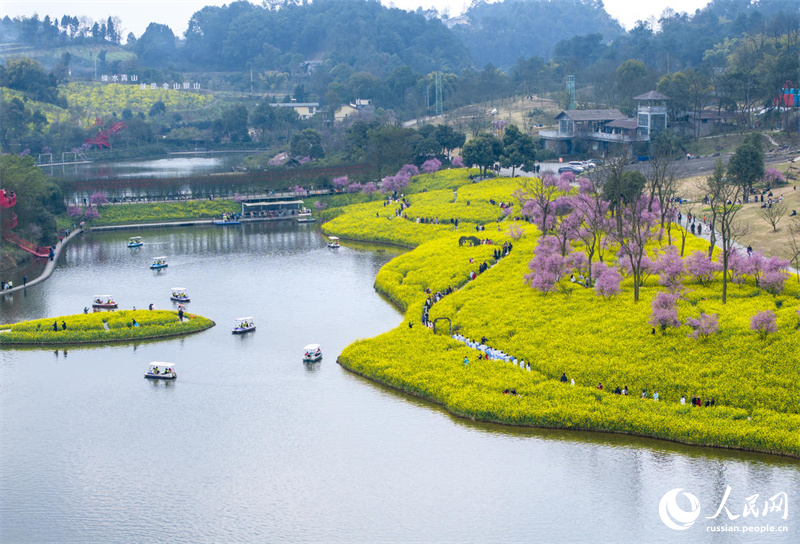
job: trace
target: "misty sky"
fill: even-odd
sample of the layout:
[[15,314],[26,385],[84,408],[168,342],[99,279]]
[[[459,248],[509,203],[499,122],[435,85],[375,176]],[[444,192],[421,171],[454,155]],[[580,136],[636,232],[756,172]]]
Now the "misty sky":
[[[123,37],[132,31],[137,37],[142,35],[150,21],[168,25],[176,35],[182,35],[192,14],[206,5],[222,5],[231,2],[224,0],[0,0],[0,17],[30,16],[37,12],[41,18],[47,15],[60,17],[65,14],[90,17],[95,20],[104,20],[111,15],[119,16],[123,24]],[[652,16],[658,17],[666,7],[691,13],[707,4],[709,0],[604,0],[606,10],[624,26],[629,29],[637,20],[647,19]],[[441,11],[448,9],[451,16],[462,13],[469,3],[462,0],[443,0],[435,1],[413,0],[381,0],[384,4],[412,11],[418,7],[425,9],[433,7]],[[586,34],[592,29],[582,29]]]

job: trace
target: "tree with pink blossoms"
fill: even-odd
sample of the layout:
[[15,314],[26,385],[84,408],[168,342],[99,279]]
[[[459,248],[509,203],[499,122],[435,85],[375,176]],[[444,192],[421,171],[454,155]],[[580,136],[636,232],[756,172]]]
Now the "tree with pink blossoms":
[[[639,286],[643,286],[650,275],[656,272],[654,261],[646,253],[642,255],[640,265],[638,278]],[[633,271],[631,261],[628,257],[627,253],[623,250],[618,253],[618,257],[619,269],[624,273],[626,277],[633,277]]]
[[699,284],[705,286],[709,285],[714,278],[715,274],[721,270],[719,263],[713,261],[703,252],[699,251],[695,251],[684,260],[687,274],[694,278]]
[[689,335],[694,338],[698,338],[704,341],[707,340],[710,335],[718,333],[719,327],[717,314],[710,314],[701,313],[698,319],[689,318],[686,320],[686,324],[693,328],[693,332]]
[[766,339],[768,334],[777,332],[776,317],[774,313],[770,310],[766,310],[753,315],[751,318],[750,328],[758,333],[762,340]]
[[416,165],[412,164],[404,164],[398,171],[396,175],[406,178],[411,178],[415,176],[419,175],[420,171]]
[[746,283],[748,276],[754,276],[756,269],[754,259],[742,252],[736,249],[732,249],[728,258],[730,276],[730,280],[741,287]]
[[90,195],[89,202],[94,205],[98,206],[109,203],[105,194],[101,192],[97,192]]
[[[764,277],[770,276],[769,285],[774,288],[780,272],[781,276],[789,264],[789,261],[775,256],[771,257],[766,257],[760,252],[753,252],[750,256],[753,269],[753,277],[757,286],[766,289],[764,282]],[[784,281],[781,281],[781,288]]]
[[453,167],[459,168],[463,168],[464,166],[463,160],[462,160],[460,156],[457,156],[452,159],[451,163]]
[[435,173],[441,168],[441,161],[435,158],[431,158],[423,163],[421,169],[423,173],[429,174],[433,174],[435,177]]
[[94,208],[90,208],[86,210],[86,211],[83,218],[85,220],[91,220],[99,218],[100,216],[99,212]]
[[677,247],[670,245],[665,248],[664,252],[653,264],[653,271],[659,275],[659,284],[666,287],[672,292],[676,292],[680,290],[681,284],[681,278],[684,273],[684,264]]
[[349,184],[346,189],[348,193],[356,193],[361,192],[363,188],[362,184],[358,182],[354,182],[354,183]]
[[785,183],[786,179],[782,173],[776,169],[772,168],[767,168],[762,179],[763,182],[769,187],[779,184]]
[[568,269],[569,264],[567,259],[561,255],[557,241],[550,237],[546,238],[542,237],[538,241],[534,258],[529,263],[530,273],[524,276],[525,281],[534,289],[546,294],[557,290],[557,286],[558,282]]
[[[555,176],[551,173],[545,173],[541,180],[534,178],[524,178],[522,187],[513,194],[520,202],[523,215],[537,225],[544,237],[555,224],[555,201],[564,191],[565,185]],[[569,185],[566,183],[566,191],[569,191]]]
[[371,194],[377,191],[378,190],[377,185],[373,182],[367,182],[362,188],[362,192],[365,194]]
[[599,296],[609,299],[613,296],[621,292],[620,284],[623,278],[616,267],[611,267],[601,261],[596,266],[596,270],[597,278],[594,285],[595,293]]
[[643,268],[647,265],[646,254],[646,246],[653,239],[658,236],[657,228],[660,217],[657,202],[650,203],[647,198],[639,194],[621,198],[617,202],[617,207],[615,215],[615,227],[613,233],[614,240],[620,245],[620,252],[624,255],[634,280],[634,301],[639,302],[639,290]]
[[345,190],[349,184],[349,180],[348,176],[338,177],[333,179],[332,181],[334,189],[340,191]]
[[296,185],[289,190],[293,192],[297,195],[300,196],[307,196],[308,193],[306,189],[300,186]]
[[579,178],[579,193],[572,198],[572,202],[574,209],[573,213],[579,221],[579,226],[575,233],[575,238],[583,241],[588,259],[587,274],[588,285],[592,286],[592,262],[596,253],[602,263],[603,259],[604,239],[609,227],[608,219],[609,203],[603,198],[602,191],[591,179]]
[[678,319],[676,303],[679,296],[677,293],[670,293],[658,292],[652,301],[652,311],[649,323],[652,325],[661,329],[662,335],[666,335],[667,329],[677,327],[681,324]]
[[785,281],[787,277],[787,273],[779,269],[766,271],[760,280],[760,287],[775,296],[779,294],[783,291]]
[[314,202],[314,206],[317,212],[320,212],[327,208],[328,204],[324,202],[322,202],[318,200]]
[[84,210],[79,206],[70,206],[67,210],[68,215],[74,219],[78,219],[84,215]]

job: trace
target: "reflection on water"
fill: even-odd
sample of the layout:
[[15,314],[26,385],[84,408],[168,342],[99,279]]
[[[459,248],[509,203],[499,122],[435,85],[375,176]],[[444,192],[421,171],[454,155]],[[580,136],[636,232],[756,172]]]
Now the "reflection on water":
[[[11,300],[0,300],[2,322],[80,312],[96,292],[112,293],[122,308],[172,308],[171,287],[181,284],[192,294],[188,310],[214,319],[218,326],[194,336],[114,345],[0,351],[0,533],[4,542],[230,542],[234,541],[397,542],[632,542],[710,542],[727,540],[705,530],[728,485],[730,510],[740,515],[746,498],[758,493],[762,499],[785,491],[796,505],[800,480],[797,461],[776,457],[685,446],[619,435],[505,427],[454,418],[430,403],[401,394],[342,370],[334,361],[343,348],[357,338],[374,336],[399,324],[402,317],[371,289],[378,269],[399,251],[388,247],[382,252],[347,246],[332,252],[312,225],[250,224],[236,229],[207,228],[147,230],[144,247],[132,250],[124,245],[133,232],[91,233],[67,248],[52,279]],[[678,487],[699,497],[703,517],[688,531],[673,531],[660,522],[658,504],[666,492]],[[175,382],[143,379],[149,361],[175,362],[179,377]],[[750,542],[797,542],[799,517],[792,511],[785,523],[789,533],[754,536]],[[259,330],[249,335],[230,334],[236,317],[254,315]],[[302,363],[302,347],[309,343],[321,343],[325,358],[317,363]],[[154,255],[168,255],[170,266],[159,275],[147,268]],[[762,523],[751,517],[729,523],[744,526]]]

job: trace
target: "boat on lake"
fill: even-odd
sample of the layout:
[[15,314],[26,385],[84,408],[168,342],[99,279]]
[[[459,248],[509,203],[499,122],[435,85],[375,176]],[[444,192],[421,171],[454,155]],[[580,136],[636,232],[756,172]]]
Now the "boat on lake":
[[167,256],[161,256],[159,257],[154,257],[151,265],[150,266],[151,269],[160,269],[168,267],[167,260]]
[[243,317],[236,319],[235,327],[231,330],[233,334],[243,334],[248,332],[255,331],[256,327],[253,317]]
[[311,223],[315,222],[315,218],[313,217],[311,213],[307,212],[305,213],[301,213],[297,215],[296,220],[299,223]]
[[177,378],[177,375],[174,368],[175,364],[155,361],[151,362],[148,370],[143,377],[150,379],[156,379],[173,380]]
[[322,355],[321,348],[319,344],[309,344],[304,347],[303,362],[313,362],[318,361],[322,359]]
[[190,298],[188,296],[185,288],[181,287],[173,287],[170,299],[177,302],[190,302]]
[[328,244],[327,244],[329,248],[339,248],[340,246],[339,242],[339,238],[335,236],[329,236],[328,239]]
[[142,237],[138,236],[137,236],[129,238],[127,245],[130,249],[131,248],[139,247],[143,245]]
[[95,308],[104,308],[106,309],[117,308],[118,304],[113,299],[112,295],[93,295],[93,301],[92,306]]

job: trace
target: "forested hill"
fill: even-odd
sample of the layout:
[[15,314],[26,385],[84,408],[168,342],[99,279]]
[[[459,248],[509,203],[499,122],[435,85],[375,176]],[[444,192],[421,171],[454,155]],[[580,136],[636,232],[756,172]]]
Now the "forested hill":
[[605,41],[610,41],[624,32],[620,24],[606,12],[602,0],[506,0],[498,3],[475,2],[464,15],[469,23],[454,25],[453,31],[467,47],[476,65],[481,67],[490,62],[503,69],[511,67],[521,58],[537,56],[547,59],[552,55],[554,47],[559,41],[586,34],[601,34]]
[[332,59],[337,65],[342,63],[378,76],[388,75],[394,67],[409,66],[414,72],[425,73],[440,69],[457,72],[472,65],[466,49],[441,21],[421,14],[386,8],[375,0],[317,0],[303,5],[288,3],[275,10],[241,1],[222,7],[208,6],[192,15],[186,32],[183,57],[193,65],[207,69],[242,70],[251,66],[264,70],[282,69],[304,61]]

